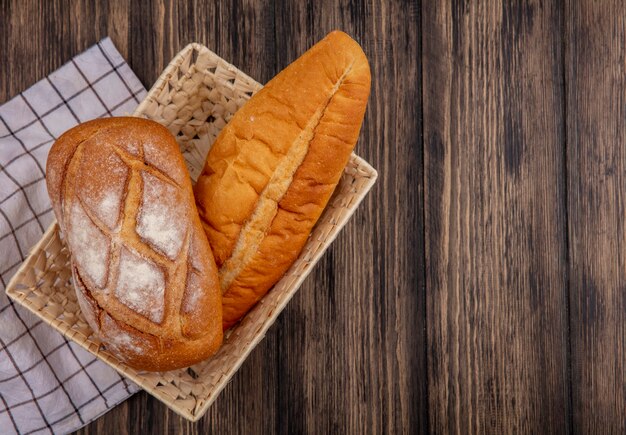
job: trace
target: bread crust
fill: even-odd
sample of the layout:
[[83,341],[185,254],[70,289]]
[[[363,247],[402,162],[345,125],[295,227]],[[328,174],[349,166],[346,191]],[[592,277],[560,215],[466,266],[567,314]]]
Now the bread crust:
[[217,351],[222,341],[221,295],[215,263],[196,210],[191,183],[176,141],[166,128],[152,121],[127,117],[95,120],[81,124],[62,135],[51,148],[47,163],[47,187],[58,222],[72,256],[72,273],[78,301],[89,324],[110,352],[136,370],[163,371],[188,366],[207,358]]
[[222,131],[210,151],[194,191],[202,222],[216,259],[222,288],[224,329],[232,326],[278,281],[298,256],[333,192],[347,163],[358,137],[370,90],[370,72],[367,58],[358,44],[343,32],[336,31],[331,33],[275,77],[240,109]]

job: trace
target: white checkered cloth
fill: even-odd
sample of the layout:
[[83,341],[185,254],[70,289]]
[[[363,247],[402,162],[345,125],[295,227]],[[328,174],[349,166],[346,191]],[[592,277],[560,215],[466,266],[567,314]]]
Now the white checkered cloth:
[[74,431],[107,411],[136,392],[138,388],[93,356],[68,340],[21,307],[13,304],[4,293],[4,288],[19,266],[54,218],[45,184],[45,170],[47,154],[54,140],[65,131],[79,123],[95,118],[131,114],[147,92],[109,39],[106,38],[0,107],[0,286],[0,295],[0,434],[64,433]]

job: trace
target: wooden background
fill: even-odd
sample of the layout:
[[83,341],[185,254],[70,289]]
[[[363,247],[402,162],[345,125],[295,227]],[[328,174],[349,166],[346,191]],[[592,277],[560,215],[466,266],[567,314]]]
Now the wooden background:
[[356,37],[371,61],[373,79],[371,96],[357,151],[380,171],[380,181],[271,330],[199,424],[188,423],[142,392],[85,428],[79,433],[450,433],[484,432],[499,433],[626,433],[626,10],[620,1],[536,1],[314,1],[264,0],[152,2],[49,1],[1,1],[0,12],[0,102],[5,101],[105,36],[109,35],[147,88],[169,61],[189,41],[201,42],[263,83],[332,29],[341,28]]

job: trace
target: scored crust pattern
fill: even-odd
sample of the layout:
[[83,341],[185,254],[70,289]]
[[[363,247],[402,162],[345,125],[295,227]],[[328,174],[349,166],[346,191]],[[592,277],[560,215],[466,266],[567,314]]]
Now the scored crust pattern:
[[[209,263],[208,245],[199,248],[200,225],[191,225],[194,215],[191,186],[184,172],[182,160],[175,162],[167,147],[162,147],[159,138],[122,128],[127,121],[117,121],[123,124],[97,129],[78,142],[68,154],[60,180],[60,219],[72,256],[72,267],[81,308],[94,314],[87,317],[104,342],[122,358],[143,358],[152,352],[161,352],[178,342],[192,341],[206,334],[212,310],[202,307],[210,304],[206,294],[213,285]],[[52,191],[58,165],[49,166]],[[62,154],[64,142],[61,142],[58,154]],[[170,135],[163,127],[160,133]],[[153,125],[147,121],[131,121]],[[178,147],[172,137],[172,147]]]

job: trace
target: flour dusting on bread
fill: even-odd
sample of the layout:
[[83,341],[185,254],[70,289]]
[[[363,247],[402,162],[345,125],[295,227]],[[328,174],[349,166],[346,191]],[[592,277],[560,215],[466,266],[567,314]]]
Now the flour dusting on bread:
[[105,345],[108,349],[116,351],[119,358],[126,361],[132,354],[139,355],[145,352],[148,344],[146,340],[141,336],[133,336],[120,327],[120,326],[112,317],[105,313],[102,318],[102,329],[106,331],[107,342]]
[[151,262],[123,248],[121,253],[117,286],[115,288],[115,292],[118,299],[134,311],[145,316],[155,323],[159,323],[163,321],[164,303],[165,279],[163,271],[157,266]]
[[136,354],[140,354],[145,351],[145,346],[143,342],[137,337],[132,336],[125,332],[121,331],[117,331],[113,334],[109,334],[110,341],[108,346],[116,349],[122,356],[126,352],[130,351]]
[[189,313],[193,312],[194,308],[201,301],[203,294],[202,282],[199,276],[195,272],[190,272],[188,275],[186,288],[184,298],[182,304],[182,312]]
[[155,168],[163,174],[167,174],[174,180],[180,184],[180,178],[175,176],[178,172],[176,169],[178,162],[169,155],[168,150],[153,141],[147,141],[143,143],[144,161],[149,165]]
[[171,259],[176,257],[183,243],[186,221],[183,207],[179,198],[179,192],[177,188],[162,181],[150,174],[142,171],[142,176],[144,188],[141,208],[138,218],[137,233],[152,244]]
[[[100,139],[96,136],[87,146],[93,144],[89,149],[89,157],[82,157],[77,171],[73,181],[75,193],[80,199],[89,215],[96,218],[102,223],[112,230],[116,228],[119,222],[120,214],[129,174],[129,169],[119,157]],[[101,186],[103,174],[106,174],[106,186]]]
[[108,261],[110,245],[109,240],[93,223],[87,215],[78,201],[74,202],[70,212],[69,226],[73,229],[68,233],[68,241],[71,249],[75,252],[80,252],[81,255],[73,257],[83,275],[90,279],[96,286],[101,288],[105,286],[107,277]]
[[120,207],[122,199],[121,192],[107,191],[101,200],[97,205],[96,212],[100,218],[104,221],[111,227],[115,225],[120,212]]

